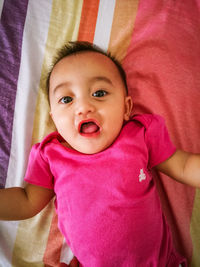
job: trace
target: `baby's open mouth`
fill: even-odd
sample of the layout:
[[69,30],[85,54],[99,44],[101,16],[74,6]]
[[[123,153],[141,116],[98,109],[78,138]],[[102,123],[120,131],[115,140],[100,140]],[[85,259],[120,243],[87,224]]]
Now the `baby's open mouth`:
[[100,128],[98,124],[96,124],[98,123],[92,120],[88,120],[90,121],[84,121],[80,122],[79,127],[79,131],[81,135],[90,136],[96,134],[100,132]]

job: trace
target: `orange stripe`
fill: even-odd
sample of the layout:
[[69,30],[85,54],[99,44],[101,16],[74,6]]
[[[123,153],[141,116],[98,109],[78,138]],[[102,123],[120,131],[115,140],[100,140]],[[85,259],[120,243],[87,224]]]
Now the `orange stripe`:
[[92,43],[93,42],[96,24],[97,17],[98,13],[99,4],[99,0],[93,1],[95,0],[85,0],[83,3],[81,18],[79,30],[78,39],[80,41],[87,41]]
[[134,25],[137,12],[138,8],[138,4],[139,0],[125,0],[127,1],[121,0],[116,0],[115,10],[114,15],[111,33],[109,46],[108,50],[111,51],[114,56],[120,61],[122,61],[126,54],[129,45],[131,40]]
[[[43,259],[44,263],[46,267],[49,266],[51,266],[58,267],[60,262],[60,258],[63,241],[64,238],[58,229],[58,218],[56,212],[54,212],[54,215],[52,221],[48,239],[46,250]],[[53,254],[53,258],[52,256]]]

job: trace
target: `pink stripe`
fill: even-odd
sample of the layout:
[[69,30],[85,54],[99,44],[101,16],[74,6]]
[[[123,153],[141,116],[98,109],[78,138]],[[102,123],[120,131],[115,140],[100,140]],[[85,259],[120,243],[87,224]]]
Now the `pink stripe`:
[[[140,0],[139,7],[134,28],[132,39],[124,64],[127,75],[129,89],[134,101],[134,113],[142,112],[157,113],[164,116],[173,140],[176,146],[192,152],[200,152],[199,131],[200,133],[199,112],[200,86],[200,77],[199,75],[200,63],[198,55],[200,54],[199,15],[199,11],[196,1],[176,1]],[[163,176],[158,180],[160,193],[164,207],[174,235],[174,241],[178,250],[189,259],[191,259],[193,246],[190,234],[190,224],[194,202],[195,190],[182,185]]]

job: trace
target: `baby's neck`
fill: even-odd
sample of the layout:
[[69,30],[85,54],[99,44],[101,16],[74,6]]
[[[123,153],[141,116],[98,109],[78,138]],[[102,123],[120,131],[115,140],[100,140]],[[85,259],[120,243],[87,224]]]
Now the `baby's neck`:
[[73,147],[70,146],[66,141],[62,141],[61,144],[66,147],[74,150]]

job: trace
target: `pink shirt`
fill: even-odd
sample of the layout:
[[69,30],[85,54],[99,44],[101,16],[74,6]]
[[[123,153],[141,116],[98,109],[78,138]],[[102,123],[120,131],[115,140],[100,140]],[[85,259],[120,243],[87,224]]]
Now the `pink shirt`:
[[125,124],[119,136],[111,146],[102,152],[91,155],[86,155],[65,147],[61,144],[62,138],[57,132],[50,134],[40,143],[33,146],[25,179],[29,183],[53,189],[56,195],[56,207],[58,215],[59,227],[66,239],[74,254],[78,259],[81,265],[87,267],[119,267],[150,266],[158,267],[168,266],[175,267],[185,261],[174,251],[171,234],[161,209],[160,201],[152,177],[150,169],[168,158],[175,152],[175,148],[172,144],[162,118],[154,115],[135,115],[132,120]]

